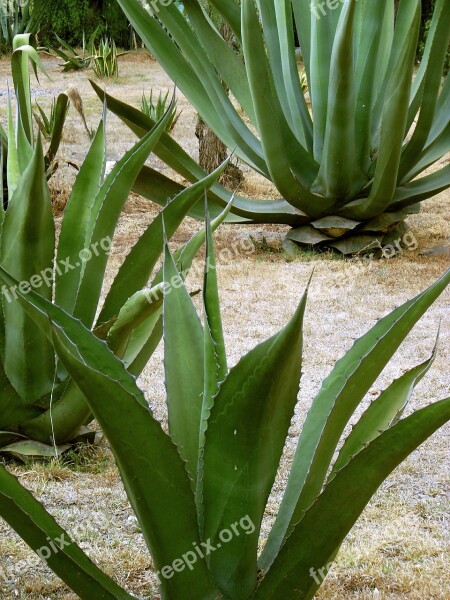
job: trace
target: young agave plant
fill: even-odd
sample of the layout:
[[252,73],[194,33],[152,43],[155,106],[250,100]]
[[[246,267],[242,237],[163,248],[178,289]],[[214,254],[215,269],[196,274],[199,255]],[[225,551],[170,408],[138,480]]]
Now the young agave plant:
[[[149,118],[156,122],[160,120],[165,113],[168,102],[169,91],[168,90],[164,96],[160,90],[157,101],[155,103],[153,96],[153,89],[151,89],[149,98],[144,91],[141,100],[141,111]],[[174,113],[173,121],[168,124],[167,130],[169,133],[173,131],[177,123],[182,111],[177,112]]]
[[[161,221],[165,219],[167,236],[171,237],[187,213],[221,173],[221,169],[175,197],[149,225],[129,253],[110,287],[98,316],[106,267],[118,219],[136,177],[173,115],[172,105],[164,118],[123,157],[106,178],[105,114],[78,175],[63,216],[59,238],[56,244],[55,227],[46,175],[45,163],[40,138],[33,148],[28,140],[20,111],[14,138],[10,112],[9,143],[7,161],[7,202],[0,209],[0,265],[19,281],[11,287],[4,285],[0,291],[1,312],[0,319],[0,449],[16,456],[50,456],[67,450],[69,442],[92,435],[83,428],[92,418],[91,411],[81,390],[73,381],[62,364],[56,360],[52,344],[28,315],[18,300],[19,296],[37,290],[42,297],[56,304],[104,339],[135,375],[140,373],[160,339],[161,301],[159,287],[150,304],[146,299],[148,283],[163,248]],[[201,234],[194,237],[183,250],[183,264],[189,265],[204,239]]]
[[[8,201],[6,190],[8,177],[12,179],[12,188],[20,170],[26,164],[32,150],[37,145],[33,129],[33,116],[30,86],[30,63],[36,76],[38,75],[38,69],[45,73],[44,67],[37,52],[34,36],[28,33],[15,36],[12,43],[13,50],[11,58],[11,66],[16,104],[16,121],[14,126],[10,100],[8,98],[8,124],[6,133],[0,124],[0,136],[2,152],[0,176],[3,180],[5,191],[3,195],[3,202],[5,206]],[[61,142],[63,129],[69,105],[69,96],[65,93],[60,93],[53,102],[52,109],[52,126],[48,133],[48,148],[45,155],[45,163],[47,178],[51,176],[55,169],[54,161]]]
[[103,38],[96,49],[94,46],[94,52],[92,66],[96,77],[100,79],[107,78],[117,78],[119,74],[118,56],[119,57],[129,52],[124,52],[118,53],[115,42],[113,39]]
[[[210,0],[235,35],[237,53],[225,43],[198,0],[184,0],[182,13],[175,5],[135,0],[117,0],[151,52],[210,127],[237,156],[274,184],[283,198],[268,203],[236,197],[233,209],[235,219],[293,225],[288,238],[300,244],[328,246],[347,254],[375,244],[384,244],[405,231],[403,221],[409,213],[419,210],[419,203],[450,186],[450,165],[446,165],[425,176],[415,179],[450,150],[449,123],[450,79],[441,80],[449,40],[450,4],[447,0],[437,0],[423,59],[414,78],[414,65],[420,22],[421,0],[400,0],[396,14],[393,1],[346,0],[327,2],[316,0],[242,0],[240,6],[233,0]],[[308,110],[295,56],[294,21],[300,41],[312,109]],[[193,182],[198,169],[184,157],[171,156],[172,164]],[[139,126],[139,119],[126,108],[117,104],[118,114],[131,126]],[[226,192],[217,185],[210,195],[212,209],[226,201]],[[224,81],[253,127],[241,116],[222,86]],[[153,196],[152,184],[140,186]]]
[[[306,301],[306,292],[290,322],[278,333],[249,352],[236,366],[228,370],[219,307],[211,233],[208,229],[203,299],[205,316],[203,327],[167,245],[165,251],[163,294],[164,354],[169,432],[155,419],[136,381],[119,358],[78,321],[34,292],[20,297],[24,309],[51,342],[61,362],[86,397],[111,446],[127,494],[153,558],[162,598],[173,600],[189,598],[197,600],[268,600],[312,598],[321,583],[316,570],[324,577],[341,544],[373,494],[388,475],[429,436],[450,419],[450,399],[438,401],[402,419],[403,412],[415,386],[431,366],[434,355],[393,382],[365,411],[346,439],[334,464],[332,459],[350,419],[371,386],[419,318],[450,283],[450,270],[428,289],[383,318],[338,361],[313,402],[303,426],[282,504],[262,554],[258,557],[258,541],[265,508],[277,471],[297,400],[302,362],[302,324]],[[57,554],[46,551],[48,565],[82,598],[133,598],[96,568],[43,508],[4,467],[0,466],[0,514],[34,550],[51,547],[49,540],[65,540]],[[9,286],[15,281],[0,268],[0,278]]]

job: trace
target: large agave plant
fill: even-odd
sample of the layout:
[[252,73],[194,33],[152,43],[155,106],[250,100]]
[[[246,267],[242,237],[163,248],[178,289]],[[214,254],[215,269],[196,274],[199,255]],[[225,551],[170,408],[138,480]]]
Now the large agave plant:
[[[349,435],[342,434],[368,390],[417,321],[450,282],[450,270],[430,288],[383,318],[337,362],[312,404],[301,432],[282,504],[262,553],[258,558],[258,540],[266,503],[276,476],[297,399],[302,363],[302,325],[307,293],[290,321],[281,331],[249,352],[236,366],[228,370],[219,306],[211,231],[207,235],[207,264],[203,292],[205,318],[203,327],[167,245],[165,251],[163,291],[164,350],[169,433],[157,422],[134,378],[116,356],[80,322],[36,293],[20,294],[21,306],[54,347],[61,362],[83,393],[109,441],[127,493],[154,561],[163,600],[196,600],[270,600],[312,598],[345,537],[376,490],[395,467],[450,418],[450,399],[437,402],[401,418],[415,385],[428,371],[435,355],[398,378],[363,413]],[[96,568],[43,508],[5,468],[0,466],[0,514],[82,599],[133,598]],[[9,286],[17,283],[0,267],[0,279]],[[335,452],[343,436],[345,440],[334,462]]]
[[[233,0],[214,0],[210,2],[234,31],[238,52],[227,46],[198,0],[183,0],[183,13],[172,3],[117,0],[149,49],[211,128],[236,155],[275,185],[283,199],[265,203],[237,197],[232,210],[236,218],[293,225],[288,237],[297,243],[327,245],[346,253],[389,241],[387,237],[404,233],[403,219],[411,212],[417,211],[420,203],[450,186],[450,164],[416,180],[450,149],[449,109],[450,95],[449,77],[442,83],[443,66],[449,42],[450,2],[437,0],[425,51],[418,72],[413,72],[420,22],[421,0],[400,0],[396,15],[393,0],[343,0],[324,3],[317,0],[242,0],[240,6]],[[301,83],[294,45],[294,21],[298,32],[310,96],[310,110]],[[191,181],[202,174],[186,156],[169,156],[172,165]],[[118,113],[137,133],[142,122],[130,109],[116,105]],[[211,203],[224,204],[227,193],[217,185],[210,195]],[[159,200],[157,191],[141,177],[138,183],[150,197]],[[222,87],[224,81],[246,114],[242,116]]]
[[[65,211],[57,244],[41,140],[28,137],[26,126],[33,126],[31,121],[24,123],[19,109],[15,129],[12,124],[11,107],[9,111],[8,153],[6,162],[7,180],[7,202],[0,207],[0,265],[15,277],[19,283],[13,287],[3,286],[0,293],[0,449],[16,456],[52,455],[65,451],[69,442],[92,435],[82,427],[92,419],[90,409],[81,390],[74,383],[61,363],[56,360],[52,344],[35,324],[18,301],[18,294],[37,290],[42,297],[54,303],[106,340],[115,353],[122,358],[132,373],[139,374],[161,338],[161,295],[158,287],[151,303],[146,300],[148,282],[163,247],[161,220],[165,219],[167,236],[171,237],[184,217],[220,174],[220,170],[186,190],[172,200],[147,228],[131,250],[106,294],[106,298],[98,315],[107,261],[118,219],[136,177],[173,115],[173,104],[160,123],[138,142],[116,165],[110,174],[105,178],[105,114],[77,178]],[[192,239],[183,250],[183,264],[189,265],[203,241],[202,233]]]

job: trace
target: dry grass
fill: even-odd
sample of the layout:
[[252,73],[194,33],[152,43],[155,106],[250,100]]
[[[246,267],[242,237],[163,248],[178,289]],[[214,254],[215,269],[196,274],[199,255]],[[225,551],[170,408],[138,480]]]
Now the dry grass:
[[[280,328],[290,318],[314,265],[315,270],[306,317],[304,371],[299,406],[290,431],[280,471],[270,499],[262,533],[265,537],[278,507],[295,446],[307,408],[336,359],[381,316],[428,285],[448,266],[449,256],[420,256],[420,250],[448,243],[450,194],[446,192],[424,204],[421,214],[409,218],[419,249],[361,267],[331,255],[315,256],[305,252],[292,262],[279,248],[286,226],[223,226],[216,235],[220,266],[219,278],[225,333],[231,363]],[[450,488],[448,449],[450,428],[446,426],[432,437],[383,484],[342,546],[336,562],[318,595],[322,599],[448,599],[450,595],[448,500]],[[152,599],[157,593],[151,562],[125,495],[107,444],[103,442],[92,455],[74,459],[72,464],[55,463],[21,467],[11,463],[8,467],[30,488],[99,565],[136,595]],[[438,323],[442,319],[440,352],[431,371],[418,387],[412,403],[412,409],[448,395],[450,352],[449,342],[450,318],[447,293],[429,310],[367,396],[372,398],[386,383],[429,355]],[[0,521],[0,599],[67,600],[75,597],[38,561],[24,543]],[[122,58],[121,79],[107,84],[108,91],[139,106],[142,89],[167,89],[171,84],[158,66],[144,55]],[[120,221],[108,271],[109,282],[132,243],[158,210],[132,194]],[[89,124],[94,127],[101,115],[101,107],[83,73],[61,75],[54,60],[45,61],[53,80],[42,79],[41,86],[53,94],[74,82],[81,91]],[[157,417],[166,422],[161,347],[158,349],[139,381]],[[60,158],[81,164],[89,143],[75,112],[71,109]],[[184,111],[174,134],[189,154],[196,157],[195,114],[181,94],[178,103]],[[129,132],[113,115],[108,119],[109,160],[117,160],[134,141]],[[65,165],[52,180],[53,196],[62,207],[75,172]],[[256,197],[271,197],[274,191],[246,168],[247,181],[242,192]],[[231,259],[221,251],[235,247],[237,242],[247,242],[250,234],[257,242],[257,251],[234,253]],[[188,218],[174,239],[175,245],[184,242],[201,225]],[[9,62],[0,61],[1,84],[9,73]],[[171,171],[153,156],[149,162],[167,173]],[[8,583],[1,580],[2,569],[12,575]],[[38,98],[43,107],[50,103],[50,95]],[[3,115],[6,97],[0,96],[0,110]],[[191,280],[190,285],[195,289],[200,281]]]

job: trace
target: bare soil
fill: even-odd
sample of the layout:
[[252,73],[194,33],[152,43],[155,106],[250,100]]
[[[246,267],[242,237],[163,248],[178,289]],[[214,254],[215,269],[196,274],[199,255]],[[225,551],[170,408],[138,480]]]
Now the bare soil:
[[[420,253],[437,246],[449,247],[449,190],[424,203],[421,213],[408,220],[418,248],[363,266],[330,254],[314,255],[305,251],[293,261],[280,249],[286,226],[222,226],[216,235],[219,266],[219,281],[226,341],[232,366],[243,354],[281,328],[291,316],[314,268],[306,317],[303,377],[296,416],[293,420],[280,471],[268,505],[262,533],[262,542],[276,514],[301,426],[310,403],[335,361],[379,318],[429,285],[450,265],[449,252],[434,256]],[[445,426],[412,455],[382,485],[343,544],[335,564],[317,597],[323,599],[450,599],[449,454],[450,426]],[[10,462],[8,466],[43,503],[99,566],[134,594],[143,598],[157,598],[156,582],[150,558],[128,502],[106,441],[97,448],[83,453],[72,467],[58,463],[22,467]],[[450,328],[449,293],[440,298],[418,324],[368,394],[364,406],[394,378],[429,356],[441,320],[441,337],[438,356],[428,376],[417,386],[410,411],[450,394]],[[0,520],[0,599],[68,600],[76,597],[42,564],[6,523]],[[143,52],[121,59],[119,80],[104,82],[108,92],[139,107],[142,91],[171,89],[172,84],[160,67]],[[52,95],[73,83],[80,89],[89,125],[96,128],[103,109],[87,79],[89,73],[61,73],[56,59],[43,58],[52,80],[41,77],[41,82],[31,84],[41,105],[48,108]],[[81,163],[90,144],[76,112],[71,107],[60,155],[61,168],[51,182],[55,204],[63,209],[76,172],[63,161]],[[159,209],[132,194],[120,221],[108,272],[109,282],[136,238]],[[156,416],[166,422],[162,353],[159,347],[139,381]],[[197,157],[197,141],[194,135],[196,114],[181,93],[178,102],[183,112],[173,135],[193,157]],[[108,160],[118,160],[134,142],[133,134],[113,115],[108,116]],[[242,193],[259,198],[272,198],[276,192],[263,180],[245,168],[246,182]],[[6,78],[10,76],[9,60],[0,61],[0,118],[5,123]],[[188,218],[175,237],[174,245],[182,243],[202,226]],[[254,250],[235,251],[237,242],[248,248],[249,235],[257,241]],[[170,170],[153,156],[148,163],[171,175]],[[200,281],[189,280],[192,289],[198,288]]]

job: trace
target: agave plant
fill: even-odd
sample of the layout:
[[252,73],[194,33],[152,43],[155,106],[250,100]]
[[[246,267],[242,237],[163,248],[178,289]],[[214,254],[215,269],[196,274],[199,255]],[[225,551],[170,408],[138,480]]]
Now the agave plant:
[[[428,372],[435,355],[398,378],[363,412],[350,434],[344,436],[347,425],[369,389],[417,321],[450,282],[450,269],[431,287],[378,321],[335,365],[312,404],[302,429],[280,511],[259,558],[258,540],[265,507],[276,476],[297,399],[302,365],[302,327],[307,292],[290,322],[281,331],[246,354],[235,367],[228,369],[221,321],[211,231],[207,228],[207,259],[203,289],[204,321],[203,327],[166,243],[163,277],[164,358],[169,432],[155,419],[144,396],[122,361],[80,322],[35,292],[18,295],[23,308],[51,343],[61,363],[83,393],[109,441],[128,496],[154,561],[162,599],[185,600],[187,591],[192,600],[248,600],[311,599],[321,583],[317,570],[324,576],[349,530],[384,479],[416,448],[450,418],[450,399],[439,401],[401,418],[417,382]],[[5,468],[0,466],[0,514],[81,598],[133,598],[93,565],[69,536]],[[17,282],[0,267],[0,279],[10,287]],[[335,453],[342,438],[346,438],[334,462]]]
[[[198,0],[184,0],[182,13],[176,6],[135,0],[117,0],[151,52],[210,127],[237,156],[274,184],[283,198],[266,203],[237,197],[233,207],[234,219],[288,224],[294,227],[287,237],[300,244],[329,246],[343,252],[358,251],[370,245],[387,243],[389,237],[403,233],[405,216],[419,209],[419,203],[450,186],[450,164],[416,179],[450,149],[448,116],[450,93],[450,79],[440,79],[449,41],[450,2],[437,0],[423,59],[414,78],[414,63],[420,23],[421,0],[400,0],[396,15],[393,1],[345,0],[327,3],[307,0],[242,0],[240,6],[233,0],[211,0],[211,4],[233,30],[239,49],[235,52],[223,40]],[[294,40],[294,21],[300,42],[311,103],[309,111],[296,60]],[[172,166],[191,181],[202,174],[183,156],[171,156]],[[126,107],[117,105],[118,114],[138,133],[143,121]],[[227,193],[217,185],[209,196],[213,205],[226,203]],[[222,87],[223,80],[245,113],[243,117]],[[158,199],[151,183],[146,185],[144,176],[138,181],[151,197]]]
[[[59,110],[58,109],[58,102],[56,98],[53,98],[50,107],[50,111],[48,115],[36,100],[37,112],[33,111],[33,115],[40,131],[42,136],[47,140],[51,140],[53,136],[59,120],[58,117]],[[65,102],[64,111],[65,109],[64,120],[69,109],[69,104]],[[63,99],[66,94],[58,96]]]
[[[152,89],[148,98],[144,92],[141,99],[141,111],[152,120],[156,122],[160,120],[165,113],[168,103],[169,90],[164,96],[160,90],[160,92],[156,103],[153,98],[153,89]],[[169,133],[173,131],[177,123],[182,111],[177,112],[179,113],[174,113],[174,118],[168,125],[167,130]]]
[[81,53],[67,43],[55,33],[55,37],[61,47],[57,48],[52,46],[49,50],[64,60],[64,62],[61,66],[63,67],[63,72],[83,70],[89,67],[95,53],[95,49],[94,44],[99,32],[100,28],[99,26],[93,33],[87,42],[83,31],[83,36]]
[[[14,135],[10,108],[7,164],[7,201],[0,211],[0,264],[18,279],[19,285],[13,288],[3,287],[0,292],[3,309],[0,318],[0,448],[15,455],[51,455],[66,451],[68,442],[76,439],[90,419],[91,412],[82,393],[55,357],[52,345],[26,314],[17,299],[17,291],[37,289],[43,298],[51,300],[107,341],[117,354],[123,358],[132,372],[139,373],[145,365],[159,339],[160,304],[157,293],[153,303],[144,302],[148,281],[162,250],[161,219],[165,218],[167,235],[172,236],[189,209],[201,198],[205,190],[221,173],[220,169],[209,178],[191,187],[168,203],[163,211],[147,228],[128,255],[107,293],[101,312],[96,318],[108,257],[117,222],[134,180],[173,115],[172,105],[161,122],[131,149],[115,166],[111,173],[105,178],[105,114],[77,178],[64,213],[58,244],[55,239],[55,228],[46,176],[45,162],[40,137],[33,147],[28,140],[20,110]],[[184,251],[183,260],[188,265],[202,243],[202,235],[193,238]]]
[[36,33],[42,18],[43,12],[43,8],[37,9],[30,10],[30,1],[21,2],[20,0],[1,0],[0,5],[0,51],[13,51],[13,43],[15,36],[27,33]]
[[[13,50],[11,60],[11,65],[16,105],[15,126],[13,122],[12,109],[10,99],[8,101],[8,121],[7,132],[0,126],[0,137],[2,141],[2,159],[3,167],[0,175],[3,179],[3,203],[6,207],[8,201],[8,179],[11,179],[13,188],[18,175],[18,163],[25,165],[33,148],[36,144],[36,137],[33,130],[33,116],[30,86],[30,63],[36,76],[39,70],[45,74],[46,72],[37,52],[34,36],[28,33],[15,36],[13,42]],[[48,140],[48,147],[44,158],[46,174],[49,179],[57,166],[54,161],[61,142],[63,129],[69,105],[69,98],[67,93],[60,93],[57,98],[53,100],[52,117],[51,115],[52,125],[46,136]]]
[[118,56],[119,57],[129,52],[124,52],[118,53],[114,39],[103,38],[100,42],[98,48],[94,47],[94,54],[92,58],[92,66],[96,77],[100,79],[107,78],[117,78],[119,74]]

